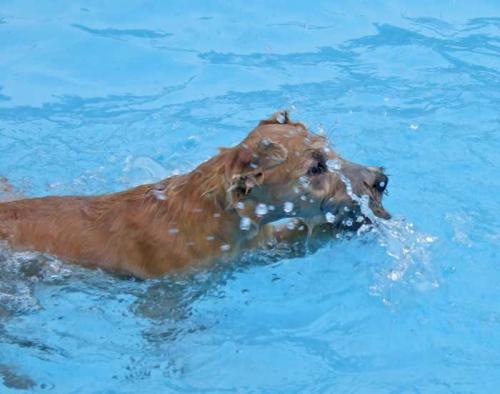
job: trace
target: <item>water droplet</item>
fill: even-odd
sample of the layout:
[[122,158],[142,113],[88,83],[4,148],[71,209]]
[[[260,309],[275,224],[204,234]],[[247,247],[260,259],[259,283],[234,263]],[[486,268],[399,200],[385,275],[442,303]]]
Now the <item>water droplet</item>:
[[239,202],[236,204],[236,208],[239,209],[243,209],[245,208],[245,204],[243,202]]
[[220,250],[224,252],[225,252],[229,251],[231,247],[230,246],[229,244],[224,244],[220,246]]
[[275,209],[276,208],[272,205],[269,205],[268,208],[269,211],[274,211]]
[[395,271],[391,271],[387,276],[388,278],[389,279],[393,281],[399,281],[397,280],[401,279],[401,273]]
[[259,203],[256,207],[255,210],[255,214],[260,217],[266,215],[268,212],[268,208],[266,204]]
[[350,227],[354,224],[353,223],[352,219],[348,219],[345,221],[345,225],[348,227]]
[[303,176],[299,178],[299,182],[302,187],[306,189],[309,188],[310,184],[310,179],[308,177],[304,176]]
[[246,217],[242,217],[240,221],[240,229],[244,231],[248,231],[249,230],[251,225],[251,221],[250,218]]
[[169,233],[173,235],[178,233],[179,232],[177,228],[170,228],[168,231]]
[[263,138],[260,143],[261,145],[265,147],[270,145],[272,143],[270,139],[268,138]]
[[414,131],[418,130],[419,126],[418,124],[411,123],[409,127],[413,130],[416,130]]
[[379,185],[381,188],[385,187],[385,182],[383,181],[382,180],[379,184]]
[[340,160],[336,159],[330,159],[326,161],[326,165],[330,171],[334,172],[335,171],[339,171],[341,168],[341,164]]
[[300,197],[302,201],[306,201],[307,199],[308,198],[304,195],[303,195]]
[[284,114],[283,113],[279,113],[276,117],[276,119],[278,123],[283,124],[286,122],[286,118]]
[[349,212],[350,210],[351,209],[347,206],[344,206],[343,210],[346,212]]
[[222,215],[219,213],[214,213],[213,216],[214,218],[218,218]]
[[330,212],[327,212],[325,215],[325,217],[327,221],[327,222],[332,223],[335,221],[335,215]]
[[294,205],[292,202],[285,202],[284,204],[284,208],[283,208],[285,213],[291,213],[293,211]]
[[286,229],[293,230],[295,229],[295,222],[293,221],[289,221],[291,222],[288,222],[286,226],[288,228]]
[[356,222],[360,223],[364,221],[364,217],[360,215],[358,217],[357,215]]
[[159,200],[163,201],[167,199],[166,194],[165,196],[164,191],[158,190],[153,190],[153,194],[156,199]]
[[209,241],[213,241],[215,238],[216,237],[210,235],[205,238]]

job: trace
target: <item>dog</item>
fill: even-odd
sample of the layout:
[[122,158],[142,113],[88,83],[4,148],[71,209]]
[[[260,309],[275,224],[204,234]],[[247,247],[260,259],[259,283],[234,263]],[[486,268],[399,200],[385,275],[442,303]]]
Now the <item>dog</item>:
[[[303,123],[290,121],[288,112],[282,111],[260,122],[241,143],[231,148],[221,148],[219,154],[201,164],[189,173],[172,176],[154,184],[146,184],[121,192],[96,196],[55,196],[25,199],[0,203],[0,236],[13,250],[31,250],[54,255],[66,261],[141,278],[151,278],[204,265],[218,259],[231,260],[244,250],[265,247],[270,241],[291,242],[312,233],[313,227],[326,226],[329,232],[353,231],[377,217],[387,220],[390,216],[381,203],[388,181],[382,167],[366,167],[345,160],[332,149],[325,137],[309,132]],[[285,218],[293,219],[284,225]]]

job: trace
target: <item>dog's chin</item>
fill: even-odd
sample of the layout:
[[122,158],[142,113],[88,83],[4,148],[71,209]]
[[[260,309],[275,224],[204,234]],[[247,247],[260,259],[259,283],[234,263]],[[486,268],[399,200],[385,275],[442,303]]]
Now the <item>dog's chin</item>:
[[323,217],[316,217],[312,220],[305,220],[309,228],[320,228],[322,232],[327,232],[333,234],[356,232],[363,226],[371,226],[378,220],[374,218],[386,220],[391,219],[391,214],[383,207],[381,203],[377,203],[371,202],[369,206],[372,214],[368,215],[363,214],[358,204],[346,207],[346,206],[332,208],[332,205],[326,209]]

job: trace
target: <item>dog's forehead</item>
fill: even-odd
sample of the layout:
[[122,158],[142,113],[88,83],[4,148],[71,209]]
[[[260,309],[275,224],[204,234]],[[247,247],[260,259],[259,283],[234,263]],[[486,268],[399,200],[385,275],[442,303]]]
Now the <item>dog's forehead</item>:
[[325,137],[309,132],[306,127],[301,124],[267,124],[259,127],[252,132],[249,137],[253,143],[258,143],[264,139],[270,140],[273,142],[278,143],[290,150],[315,149],[320,149],[326,146],[328,143]]

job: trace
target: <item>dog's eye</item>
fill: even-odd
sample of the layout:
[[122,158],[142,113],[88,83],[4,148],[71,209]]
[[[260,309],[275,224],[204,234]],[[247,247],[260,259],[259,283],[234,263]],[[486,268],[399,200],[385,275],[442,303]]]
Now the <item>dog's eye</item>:
[[327,170],[326,164],[324,162],[320,161],[318,161],[314,166],[310,167],[308,171],[308,175],[312,176],[321,174]]

